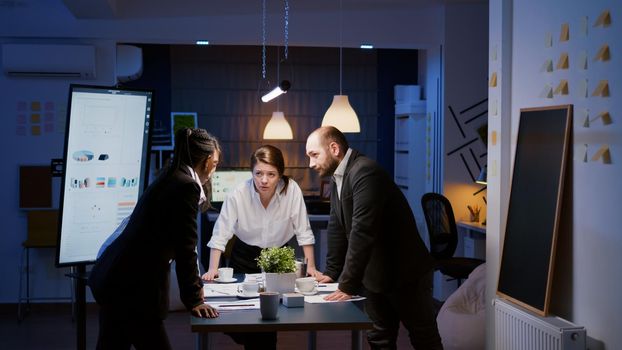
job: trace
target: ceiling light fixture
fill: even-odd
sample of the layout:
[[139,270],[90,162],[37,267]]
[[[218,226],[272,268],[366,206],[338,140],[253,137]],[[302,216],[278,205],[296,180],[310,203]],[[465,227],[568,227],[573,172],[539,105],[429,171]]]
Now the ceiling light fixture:
[[340,94],[334,96],[332,103],[324,115],[321,126],[333,126],[345,133],[356,133],[360,132],[360,125],[356,113],[349,103],[348,96],[342,94],[342,1],[340,0],[340,8],[339,13],[340,17],[339,21],[340,39],[339,56],[340,54],[340,75],[339,79],[340,85]]
[[291,87],[291,83],[287,80],[283,80],[279,85],[269,92],[261,97],[261,99],[264,103],[268,102],[282,94],[286,93],[289,88]]
[[209,45],[209,41],[207,40],[197,40],[196,43],[196,45]]
[[369,44],[361,44],[360,47],[362,49],[373,49],[374,47],[373,45]]
[[[280,109],[280,99],[277,99],[277,109],[273,112],[269,121],[264,130],[263,139],[289,140],[293,139],[293,132],[291,126],[285,118],[284,113]],[[282,94],[287,92],[291,85],[288,80],[283,80],[280,84],[267,94],[261,97],[263,102],[267,102],[277,97]],[[288,53],[288,27],[289,7],[288,0],[285,0],[285,59],[287,59]],[[280,81],[280,48],[277,47],[277,81]],[[264,12],[265,10],[265,0],[264,0]]]

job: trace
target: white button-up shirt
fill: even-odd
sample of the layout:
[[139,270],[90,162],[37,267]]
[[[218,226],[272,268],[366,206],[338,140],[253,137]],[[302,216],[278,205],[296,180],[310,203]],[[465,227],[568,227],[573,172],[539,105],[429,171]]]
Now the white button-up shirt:
[[275,194],[266,209],[261,203],[260,196],[256,191],[252,179],[248,179],[231,192],[223,204],[222,208],[214,227],[211,239],[207,245],[208,247],[224,251],[227,243],[234,234],[246,244],[265,248],[282,246],[286,243],[295,235],[300,246],[314,244],[315,240],[312,232],[301,189],[296,182],[290,179],[287,190],[282,195],[280,192],[284,185],[283,180],[279,181]]
[[349,148],[346,153],[344,157],[334,172],[333,177],[334,178],[337,189],[338,198],[340,199],[343,180],[343,178],[345,174],[346,167],[352,152],[352,148]]

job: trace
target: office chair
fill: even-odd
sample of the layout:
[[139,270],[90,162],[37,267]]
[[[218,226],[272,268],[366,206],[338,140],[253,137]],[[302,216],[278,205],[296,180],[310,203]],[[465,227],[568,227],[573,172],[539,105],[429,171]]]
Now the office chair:
[[427,193],[422,196],[421,202],[428,230],[430,242],[430,252],[437,262],[437,269],[445,275],[457,280],[459,287],[462,280],[467,278],[476,267],[484,262],[484,260],[464,257],[453,257],[458,241],[458,236],[456,223],[451,204],[447,198],[440,194],[436,193]]

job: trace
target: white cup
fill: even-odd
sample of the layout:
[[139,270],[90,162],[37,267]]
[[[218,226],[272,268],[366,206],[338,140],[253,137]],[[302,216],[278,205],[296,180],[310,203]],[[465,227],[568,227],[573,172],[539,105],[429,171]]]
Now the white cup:
[[238,288],[238,293],[239,293],[244,296],[253,296],[257,294],[259,290],[259,283],[257,282],[253,282],[247,281],[249,282],[244,282],[239,285]]
[[305,277],[303,278],[297,278],[295,283],[297,288],[298,288],[299,292],[304,293],[311,293],[316,292],[317,288],[316,290],[318,284],[314,277]]
[[226,280],[224,281],[231,280],[233,277],[233,268],[225,267],[218,269],[219,279],[222,280]]

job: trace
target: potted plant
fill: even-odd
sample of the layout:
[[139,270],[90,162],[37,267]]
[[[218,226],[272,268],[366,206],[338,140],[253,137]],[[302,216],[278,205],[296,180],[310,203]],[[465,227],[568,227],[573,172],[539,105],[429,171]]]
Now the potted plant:
[[293,292],[295,288],[296,270],[295,256],[294,249],[289,247],[275,247],[262,249],[260,255],[256,260],[263,273],[264,286],[266,291],[284,293]]

